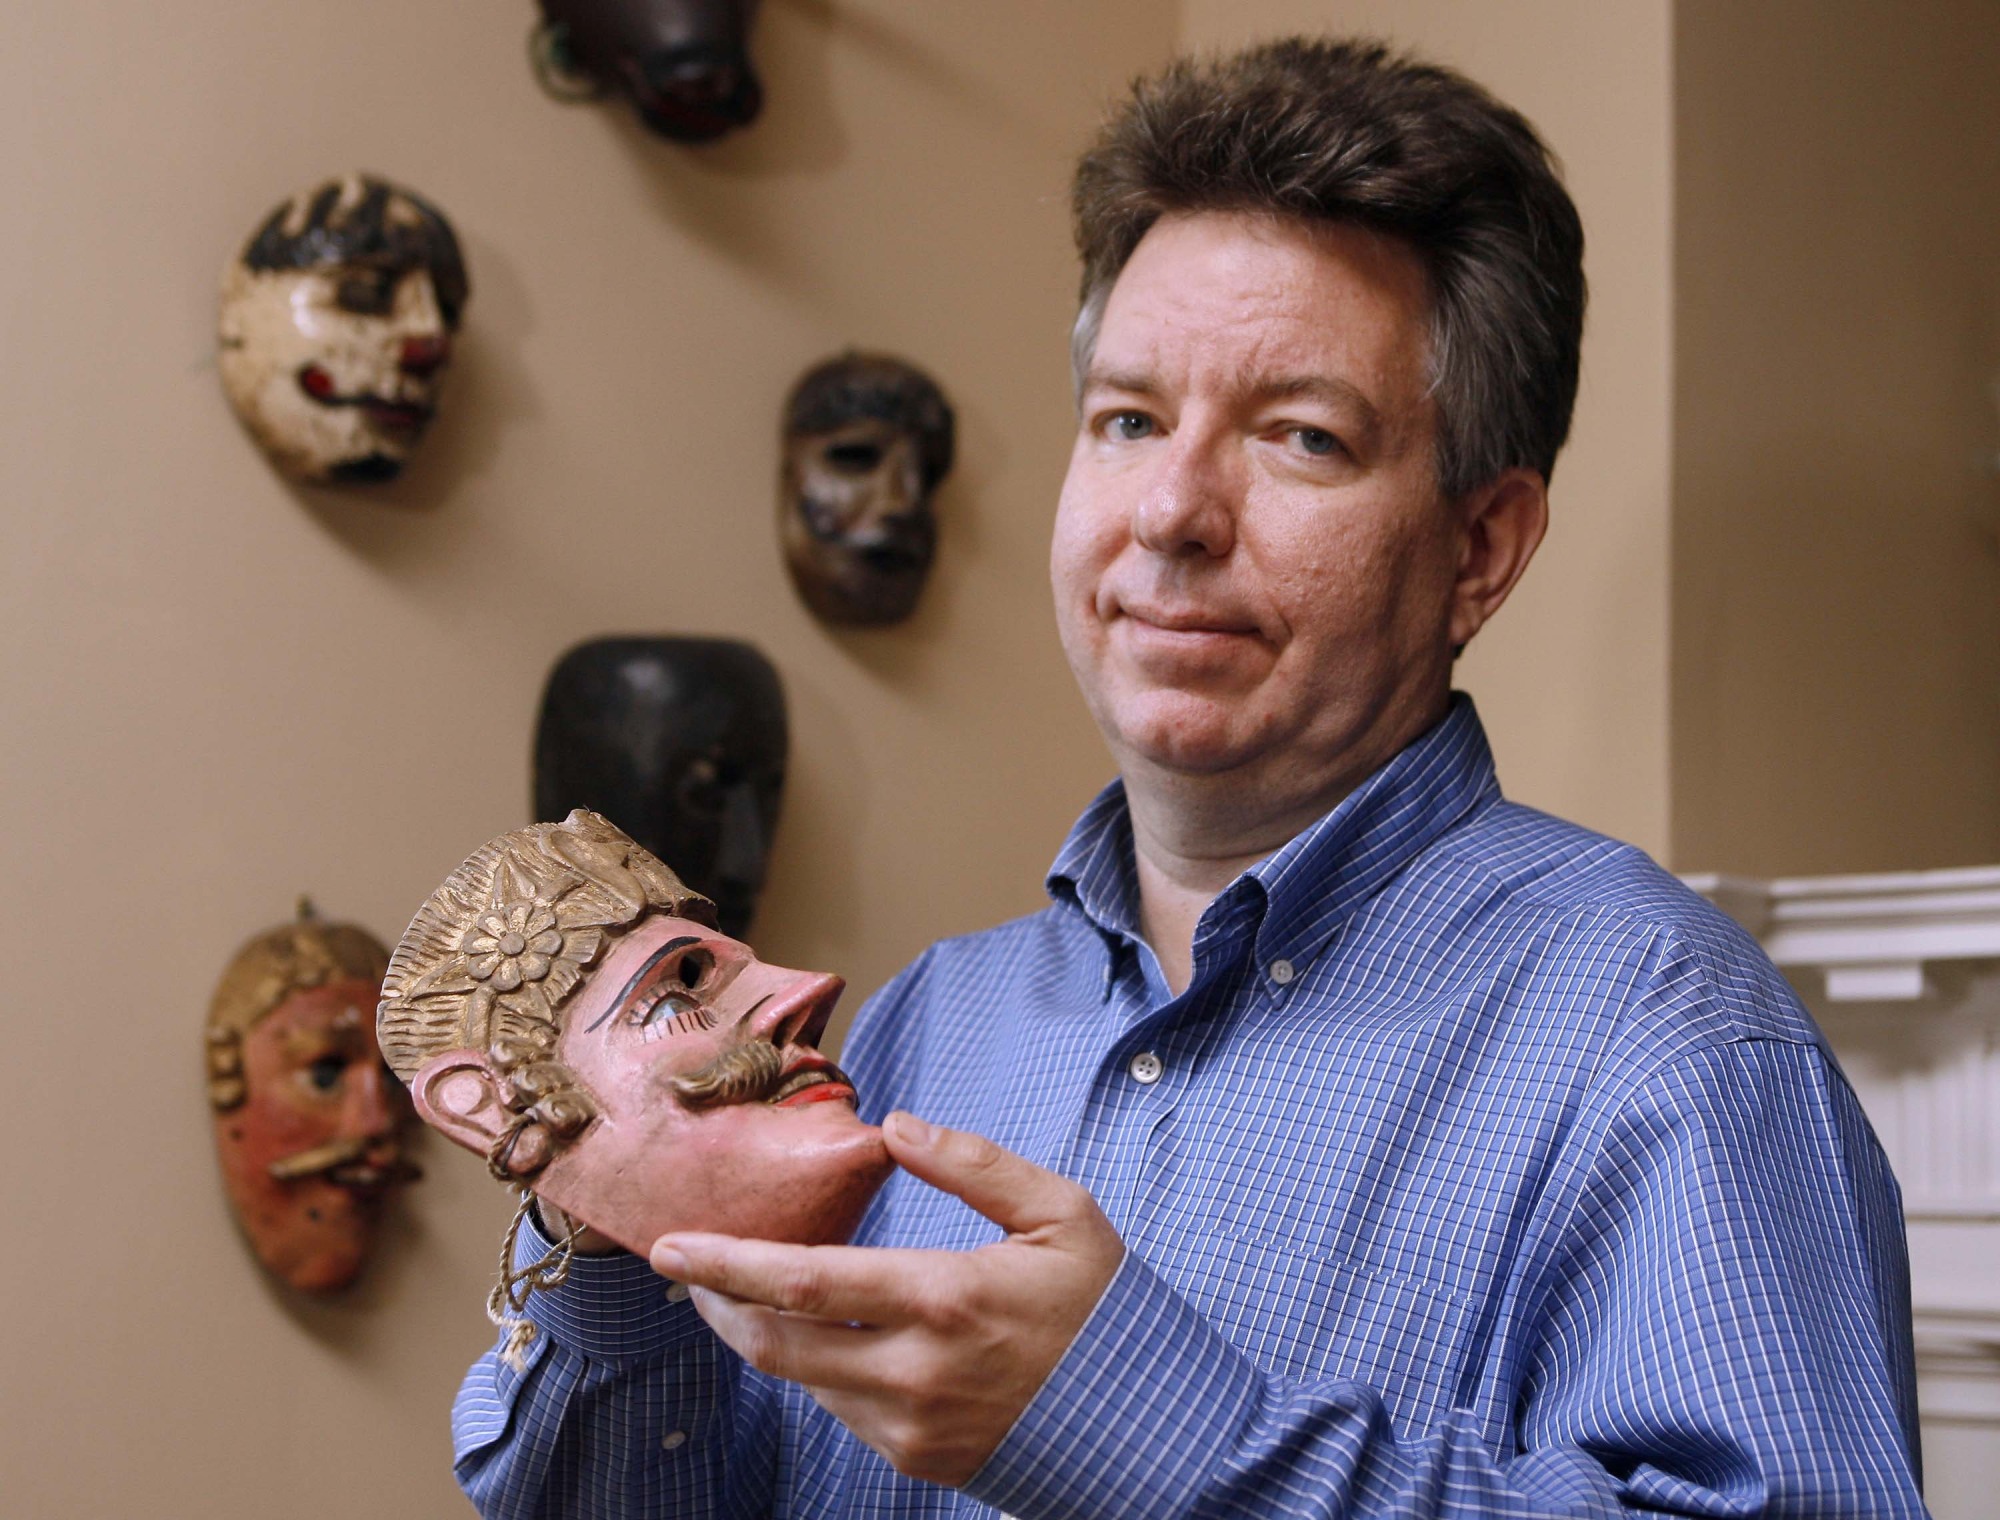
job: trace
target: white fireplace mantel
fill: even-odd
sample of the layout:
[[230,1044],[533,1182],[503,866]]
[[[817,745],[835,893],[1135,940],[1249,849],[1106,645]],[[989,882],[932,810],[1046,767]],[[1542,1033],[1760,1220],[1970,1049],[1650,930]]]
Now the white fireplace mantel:
[[1760,880],[1723,875],[1691,875],[1683,879],[1760,939],[1772,960],[1785,969],[1817,970],[1824,975],[1826,997],[1833,1002],[1891,1002],[1919,1000],[1931,992],[1926,968],[1937,962],[2000,960],[2000,866],[1952,870]]

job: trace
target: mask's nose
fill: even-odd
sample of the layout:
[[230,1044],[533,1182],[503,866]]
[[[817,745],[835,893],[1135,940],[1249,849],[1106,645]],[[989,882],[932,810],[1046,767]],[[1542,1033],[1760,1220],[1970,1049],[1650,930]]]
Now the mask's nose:
[[703,41],[664,48],[645,55],[634,71],[635,94],[644,119],[656,131],[677,141],[705,142],[752,121],[762,108],[761,84],[741,46]]
[[356,1139],[379,1139],[392,1135],[396,1129],[396,1113],[386,1085],[389,1079],[379,1061],[358,1062],[350,1068],[342,1111],[342,1131],[345,1136]]
[[450,359],[450,339],[442,334],[430,336],[406,338],[402,344],[399,357],[400,367],[403,373],[414,378],[428,378],[444,367]]
[[816,1047],[845,985],[843,978],[829,973],[813,973],[766,965],[763,969],[782,985],[758,1007],[750,1025],[752,1037],[782,1046],[796,1043]]

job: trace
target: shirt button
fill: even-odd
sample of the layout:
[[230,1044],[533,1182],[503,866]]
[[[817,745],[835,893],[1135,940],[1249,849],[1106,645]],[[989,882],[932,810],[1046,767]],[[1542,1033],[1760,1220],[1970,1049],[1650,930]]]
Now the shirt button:
[[674,1282],[665,1289],[665,1297],[669,1302],[678,1303],[686,1301],[689,1297],[689,1289],[684,1283]]
[[687,1441],[687,1435],[685,1431],[675,1430],[666,1434],[661,1441],[662,1450],[672,1451],[677,1449]]
[[1285,986],[1293,982],[1297,974],[1296,969],[1290,961],[1282,958],[1271,962],[1268,968],[1269,978],[1279,986]]
[[1134,1054],[1128,1066],[1129,1073],[1134,1080],[1143,1085],[1150,1085],[1158,1081],[1162,1075],[1164,1069],[1162,1061],[1155,1052],[1147,1051]]

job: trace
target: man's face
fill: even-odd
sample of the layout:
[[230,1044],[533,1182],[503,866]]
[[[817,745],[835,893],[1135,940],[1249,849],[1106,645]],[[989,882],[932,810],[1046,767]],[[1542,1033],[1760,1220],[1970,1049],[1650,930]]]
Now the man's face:
[[1433,464],[1434,412],[1426,386],[1428,296],[1422,265],[1404,246],[1354,228],[1302,229],[1237,214],[1167,217],[1147,232],[1111,291],[1082,393],[1080,427],[1057,517],[1051,561],[1059,631],[1082,690],[1123,768],[1238,777],[1270,787],[1324,786],[1331,769],[1373,770],[1409,732],[1414,713],[1441,705],[1448,682],[1458,541],[1453,512],[1438,497]]
[[282,474],[305,483],[380,480],[396,475],[431,421],[451,351],[451,336],[431,274],[426,268],[387,269],[364,264],[337,264],[308,269],[253,270],[238,262],[225,275],[220,327],[220,362],[225,389],[240,419]]
[[569,1006],[557,1054],[595,1101],[599,1116],[534,1179],[536,1192],[641,1254],[669,1230],[694,1229],[813,1244],[845,1241],[891,1167],[879,1130],[858,1120],[852,1086],[815,1047],[843,984],[838,977],[767,966],[740,942],[685,919],[654,916],[620,939]]
[[399,1136],[410,1111],[400,1083],[385,1068],[377,1049],[372,1011],[380,989],[369,981],[346,979],[294,992],[248,1030],[242,1041],[242,1075],[247,1093],[241,1105],[214,1115],[217,1146],[231,1203],[260,1260],[279,1278],[305,1292],[326,1292],[346,1286],[358,1275],[375,1240],[385,1192],[416,1174],[401,1157]]

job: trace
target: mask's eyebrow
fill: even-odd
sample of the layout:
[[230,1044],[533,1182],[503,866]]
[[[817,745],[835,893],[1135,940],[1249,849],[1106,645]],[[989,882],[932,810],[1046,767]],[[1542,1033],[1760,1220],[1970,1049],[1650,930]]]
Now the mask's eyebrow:
[[625,1005],[645,978],[667,957],[687,948],[702,943],[700,936],[681,936],[670,940],[657,949],[632,975],[616,997],[599,1017],[586,1028],[586,1033],[595,1032]]

